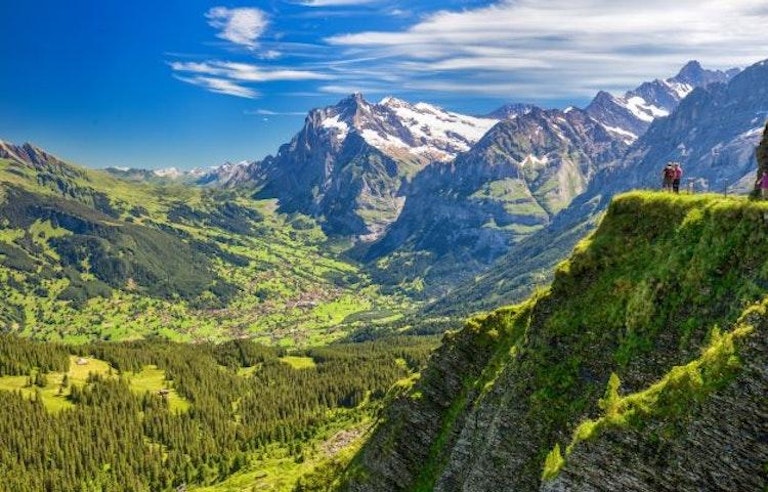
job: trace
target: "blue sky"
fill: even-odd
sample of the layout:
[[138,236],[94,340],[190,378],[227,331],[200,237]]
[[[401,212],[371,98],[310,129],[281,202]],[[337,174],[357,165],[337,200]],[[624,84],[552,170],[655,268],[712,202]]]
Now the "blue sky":
[[0,0],[0,17],[4,20],[0,48],[0,139],[18,143],[30,141],[67,160],[94,167],[125,166],[150,168],[211,166],[227,161],[260,159],[274,152],[300,129],[308,109],[330,105],[352,92],[362,92],[370,102],[391,94],[412,102],[427,101],[457,112],[484,114],[506,103],[533,102],[545,106],[585,105],[600,88],[620,94],[647,79],[672,77],[687,60],[698,59],[708,68],[744,67],[768,57],[768,3],[763,0],[509,0],[505,1],[323,0],[200,1],[196,0]]

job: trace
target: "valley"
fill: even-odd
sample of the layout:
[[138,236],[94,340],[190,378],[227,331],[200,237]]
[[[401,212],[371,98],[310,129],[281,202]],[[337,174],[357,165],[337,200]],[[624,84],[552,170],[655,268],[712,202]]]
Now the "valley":
[[333,255],[344,246],[325,235],[311,218],[298,214],[276,215],[274,200],[252,200],[246,191],[236,192],[198,189],[174,185],[152,185],[119,181],[102,172],[77,168],[52,159],[42,170],[12,160],[0,161],[3,184],[0,278],[5,302],[0,309],[0,315],[12,331],[40,339],[81,343],[97,339],[125,340],[155,336],[181,341],[223,340],[235,337],[257,338],[269,344],[304,346],[337,340],[361,325],[361,320],[386,322],[396,320],[413,305],[404,295],[384,294],[356,264]]

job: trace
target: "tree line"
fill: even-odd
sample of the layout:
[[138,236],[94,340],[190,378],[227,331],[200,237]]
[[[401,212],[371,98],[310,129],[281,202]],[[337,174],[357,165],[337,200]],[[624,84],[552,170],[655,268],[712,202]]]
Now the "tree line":
[[[20,392],[5,392],[0,399],[0,436],[4,436],[0,454],[0,490],[33,491],[123,490],[127,491],[172,490],[183,484],[212,484],[247,466],[253,456],[276,443],[289,448],[299,458],[303,446],[327,424],[329,409],[360,409],[361,402],[381,400],[393,383],[423,366],[436,340],[426,338],[402,337],[355,344],[339,344],[298,353],[313,359],[315,367],[297,370],[279,359],[287,353],[284,349],[262,346],[245,339],[219,344],[180,344],[159,340],[69,346],[41,343],[3,334],[0,338],[0,374],[5,375],[68,371],[69,355],[89,356],[108,361],[114,374],[90,374],[85,385],[71,384],[61,389],[73,406],[57,412],[46,411],[39,388],[31,399]],[[186,411],[171,411],[167,398],[157,392],[137,393],[131,389],[130,374],[152,364],[165,371],[166,385],[191,403]]]

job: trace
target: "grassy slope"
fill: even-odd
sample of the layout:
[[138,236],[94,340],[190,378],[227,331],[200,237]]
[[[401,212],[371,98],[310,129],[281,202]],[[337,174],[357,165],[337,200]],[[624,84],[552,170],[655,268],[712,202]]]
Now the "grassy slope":
[[[70,359],[69,370],[65,373],[52,372],[46,373],[47,383],[44,387],[38,388],[28,384],[29,376],[0,376],[0,391],[21,391],[24,396],[31,398],[38,394],[49,411],[56,412],[70,408],[74,405],[66,398],[69,394],[69,386],[62,388],[62,383],[66,374],[68,381],[68,385],[85,386],[90,374],[96,374],[104,376],[118,377],[108,362],[90,357],[81,358],[73,355]],[[189,403],[183,397],[179,396],[173,388],[169,388],[169,382],[165,380],[165,371],[159,369],[155,366],[147,366],[137,373],[126,373],[126,377],[132,390],[140,395],[145,392],[156,393],[163,389],[168,389],[167,400],[172,411],[186,411],[189,407]],[[76,362],[82,358],[82,365]]]
[[[18,194],[13,189],[26,190],[55,210],[65,206],[67,214],[88,219],[91,230],[77,236],[108,235],[106,248],[112,262],[151,247],[136,262],[139,268],[151,270],[159,281],[136,282],[131,278],[110,282],[110,278],[93,274],[94,253],[67,270],[55,245],[73,241],[73,233],[44,219],[14,227],[12,219],[0,217],[0,278],[6,304],[0,312],[0,323],[37,338],[83,342],[94,338],[131,339],[153,334],[177,340],[218,339],[234,336],[255,336],[266,342],[293,345],[315,344],[339,338],[347,330],[337,328],[350,314],[366,313],[399,311],[407,303],[401,298],[383,296],[358,267],[326,253],[326,239],[319,227],[306,217],[276,215],[274,201],[254,201],[245,194],[212,191],[191,187],[133,183],[116,179],[105,172],[62,166],[39,170],[0,159],[0,205]],[[61,299],[74,286],[89,299],[79,305]],[[183,276],[178,271],[190,263],[201,267]],[[166,264],[185,254],[178,268]],[[97,202],[111,215],[92,211]],[[159,265],[152,251],[168,256]],[[102,196],[108,197],[106,210]]]
[[[493,431],[495,423],[474,424],[491,429],[472,436],[476,481],[507,480],[507,487],[536,488],[546,465],[548,477],[562,465],[563,454],[591,435],[589,429],[619,421],[631,412],[635,417],[669,415],[669,406],[685,413],[687,402],[697,401],[733,369],[734,343],[750,333],[736,321],[768,292],[768,204],[712,195],[694,196],[636,192],[617,196],[595,234],[579,244],[570,259],[559,265],[551,290],[532,299],[532,307],[499,313],[469,324],[460,337],[448,337],[413,392],[412,412],[451,411],[430,430],[422,428],[418,434],[431,436],[419,460],[430,465],[412,476],[412,490],[431,490],[441,475],[451,472],[447,461],[463,423],[493,413],[495,421],[516,421],[515,429]],[[393,421],[382,426],[355,463],[350,484],[389,484],[385,465],[373,464],[391,455],[391,451],[376,447],[408,439],[409,427],[401,421],[420,418],[404,416],[401,406]],[[483,372],[450,372],[459,357],[487,352],[490,339],[504,355],[502,363],[494,356]],[[490,475],[483,457],[517,464]],[[439,388],[463,387],[460,392],[441,393]],[[581,421],[597,415],[599,420],[579,426]],[[408,449],[397,447],[399,453],[414,453],[411,443]],[[473,473],[462,467],[461,481]],[[431,393],[433,402],[424,402],[422,396]],[[457,380],[437,384],[432,378]],[[506,432],[505,438],[492,437],[494,432]],[[616,396],[619,381],[624,397]],[[455,400],[446,408],[445,397]]]

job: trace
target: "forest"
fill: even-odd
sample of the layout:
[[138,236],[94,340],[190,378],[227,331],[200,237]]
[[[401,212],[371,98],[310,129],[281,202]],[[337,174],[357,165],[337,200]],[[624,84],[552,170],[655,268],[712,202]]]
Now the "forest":
[[[405,388],[425,362],[438,340],[433,337],[395,337],[354,344],[341,343],[289,353],[283,348],[263,346],[246,339],[221,343],[181,344],[159,339],[117,343],[99,342],[79,346],[38,342],[10,335],[0,335],[0,389],[5,389],[0,400],[0,434],[4,440],[0,452],[0,491],[148,491],[181,490],[217,483],[238,472],[257,471],[270,456],[280,455],[302,464],[335,430],[366,427],[398,381]],[[296,490],[322,489],[327,478],[315,468],[309,479],[295,481]],[[161,376],[154,386],[138,384],[145,370]],[[254,476],[269,479],[264,471]]]

